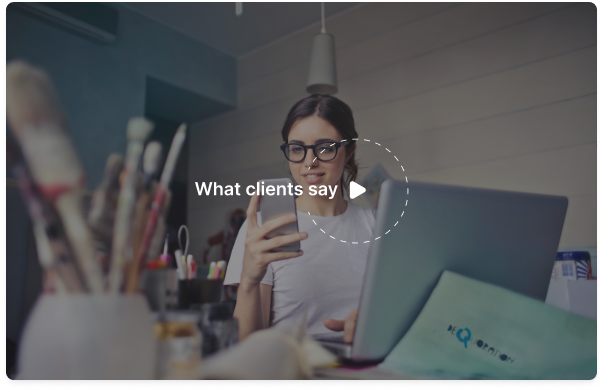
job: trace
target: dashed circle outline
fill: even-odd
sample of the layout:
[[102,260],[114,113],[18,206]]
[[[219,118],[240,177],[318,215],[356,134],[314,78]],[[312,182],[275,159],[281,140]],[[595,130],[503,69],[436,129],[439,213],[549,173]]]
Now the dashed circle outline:
[[[391,152],[387,147],[383,147],[387,152],[391,154]],[[338,239],[329,234],[329,237],[337,241]],[[366,240],[362,244],[370,243],[372,240]],[[325,234],[328,235],[322,228],[319,228],[320,231]],[[397,220],[392,229],[398,225],[399,220]],[[380,235],[374,239],[374,241],[378,240],[382,237]],[[384,233],[384,235],[390,234],[391,229]],[[351,140],[355,141],[359,141],[359,138],[352,138]],[[381,147],[383,146],[379,143],[375,142],[373,143]],[[408,179],[405,173],[404,177],[405,177],[406,183],[408,183]],[[316,222],[313,218],[312,221],[318,228],[318,226]],[[362,139],[365,141],[371,143],[370,139]],[[405,172],[404,168],[401,164],[400,166],[403,172]],[[340,242],[347,243],[347,241],[339,239]],[[408,205],[408,200],[406,198],[405,207]],[[400,218],[404,217],[403,216],[405,211],[403,210]],[[397,162],[400,160],[394,155],[393,155]],[[359,244],[359,242],[348,242],[354,244]],[[409,189],[407,186],[407,195],[409,195]],[[348,141],[345,139],[340,142],[342,143]],[[311,217],[309,210],[307,214]]]

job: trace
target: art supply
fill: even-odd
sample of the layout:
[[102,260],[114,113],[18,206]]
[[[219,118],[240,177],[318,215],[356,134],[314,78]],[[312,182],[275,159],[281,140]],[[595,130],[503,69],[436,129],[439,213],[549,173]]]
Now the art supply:
[[212,272],[211,279],[218,279],[220,274],[221,269],[221,265],[222,265],[219,261],[215,266]]
[[[147,262],[158,257],[163,249],[165,235],[167,231],[167,225],[166,221],[169,211],[171,203],[171,191],[168,190],[165,195],[157,220],[154,233],[147,251],[146,259],[142,260]],[[152,189],[153,198],[158,185],[155,181],[152,182],[153,191]],[[152,204],[148,209],[150,215],[150,213]],[[138,249],[140,249],[139,245]]]
[[143,172],[145,176],[144,181],[144,188],[148,190],[151,182],[154,176],[158,171],[161,160],[162,154],[162,145],[157,141],[150,141],[144,150],[143,161]]
[[187,257],[187,264],[188,270],[187,275],[188,279],[192,279],[196,278],[196,263],[192,255],[190,253]]
[[145,260],[154,235],[156,226],[166,193],[169,189],[169,185],[171,181],[178,157],[185,140],[186,125],[182,124],[177,130],[171,145],[155,196],[140,247],[134,262],[131,272],[129,273],[126,291],[131,293],[136,291],[138,275],[140,268]]
[[182,254],[180,250],[176,250],[175,254],[175,258],[177,266],[178,276],[179,279],[182,280],[186,279],[187,274],[186,271],[185,265],[183,263],[182,258]]
[[[180,251],[182,255],[182,262],[185,272],[185,279],[192,279],[196,277],[196,265],[193,259],[192,255],[188,254],[188,250],[190,241],[190,235],[188,229],[186,225],[182,225],[179,229],[178,234],[178,240]],[[186,232],[186,240],[184,246],[181,236],[182,232]]]
[[214,279],[224,278],[226,269],[226,261],[222,260],[217,262],[216,266],[218,270],[217,272],[214,268],[214,272],[213,275],[215,276]]
[[[132,249],[135,251],[134,258],[137,256],[136,252],[139,251],[151,205],[153,194],[156,190],[156,182],[153,181],[153,176],[158,170],[161,157],[161,145],[155,141],[151,141],[144,150],[143,159],[143,173],[142,188],[139,193],[136,203],[130,244]],[[133,261],[128,266],[128,274],[132,273]]]
[[40,263],[46,272],[52,275],[52,287],[56,293],[73,292],[84,293],[85,289],[74,263],[73,258],[65,239],[58,217],[44,202],[35,191],[25,167],[17,165],[14,170],[26,205],[33,225],[33,232]]
[[222,264],[220,268],[221,271],[220,274],[219,278],[222,279],[226,278],[225,277],[226,269],[226,262],[224,261],[219,261],[223,263]]
[[[189,241],[190,236],[189,233],[188,229],[186,225],[182,225],[179,229],[178,234],[178,242],[183,255],[184,256],[186,257],[188,255]],[[186,241],[184,247],[181,240],[181,234],[184,230],[186,233]]]
[[171,262],[170,261],[170,257],[168,253],[168,242],[169,234],[167,234],[165,239],[163,252],[160,256],[160,259],[168,266],[170,266]]
[[115,293],[119,292],[123,281],[126,263],[134,256],[126,253],[134,251],[127,245],[130,238],[132,223],[136,201],[136,184],[137,172],[145,141],[153,129],[152,123],[144,118],[133,118],[128,122],[127,131],[128,143],[124,171],[124,178],[119,195],[118,208],[116,212],[114,229],[113,234],[113,245],[111,255],[111,263],[109,277],[109,293]]
[[82,210],[82,195],[84,188],[85,176],[79,160],[66,131],[66,125],[57,96],[51,83],[45,73],[19,61],[14,61],[7,64],[6,83],[7,117],[10,128],[21,147],[29,168],[42,196],[57,210],[76,261],[90,292],[98,293],[104,291],[104,284],[101,266],[96,262],[93,241]]
[[214,280],[219,278],[220,270],[220,265],[218,264],[216,264],[216,266],[213,271],[211,279],[213,279]]
[[213,274],[216,267],[216,261],[212,262],[211,261],[208,274],[207,279],[212,279]]
[[95,240],[101,243],[108,257],[112,247],[113,233],[115,221],[115,212],[117,209],[117,202],[120,190],[119,177],[124,167],[124,160],[122,156],[118,154],[111,154],[108,158],[105,167],[103,178],[100,184],[93,194],[91,202],[91,209],[87,219],[88,224]]

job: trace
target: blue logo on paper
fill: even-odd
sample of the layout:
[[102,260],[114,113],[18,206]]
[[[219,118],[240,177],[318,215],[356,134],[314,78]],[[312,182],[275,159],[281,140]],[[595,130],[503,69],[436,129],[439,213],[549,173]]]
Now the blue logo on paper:
[[[467,342],[469,342],[471,338],[471,332],[468,328],[464,328],[464,329],[459,329],[456,334],[457,338],[460,342],[464,343],[465,348],[467,348]],[[465,338],[461,338],[461,335],[463,331],[464,330],[467,332],[467,336]]]
[[[514,363],[515,359],[511,357],[507,354],[502,353],[502,352],[490,345],[481,338],[473,338],[471,330],[468,328],[460,328],[451,324],[448,325],[447,330],[452,336],[456,336],[457,339],[464,344],[465,348],[468,349],[468,345],[469,343],[478,349],[489,354],[494,357],[498,358],[502,361],[510,364]],[[462,336],[466,333],[465,337]]]

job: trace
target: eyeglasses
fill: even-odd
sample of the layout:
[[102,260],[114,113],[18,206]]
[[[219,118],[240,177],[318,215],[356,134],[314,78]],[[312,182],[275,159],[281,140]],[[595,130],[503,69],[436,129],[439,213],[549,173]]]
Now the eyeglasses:
[[304,145],[296,143],[285,143],[280,146],[281,149],[289,161],[297,163],[303,161],[306,157],[307,149],[312,148],[315,156],[318,160],[325,162],[332,160],[336,157],[338,149],[342,146],[349,144],[349,141],[339,142],[328,141],[326,142],[322,142],[312,145]]

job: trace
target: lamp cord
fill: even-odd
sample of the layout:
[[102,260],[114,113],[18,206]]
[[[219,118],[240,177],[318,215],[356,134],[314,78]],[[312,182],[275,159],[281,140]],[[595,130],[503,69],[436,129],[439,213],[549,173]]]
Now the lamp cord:
[[322,28],[321,33],[326,33],[325,25],[324,8],[324,2],[321,2],[321,10]]

